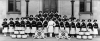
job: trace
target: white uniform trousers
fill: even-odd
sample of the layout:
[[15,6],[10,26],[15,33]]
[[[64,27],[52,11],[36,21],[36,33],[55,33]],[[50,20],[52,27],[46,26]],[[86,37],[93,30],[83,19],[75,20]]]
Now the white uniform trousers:
[[31,32],[31,33],[35,33],[36,31],[36,27],[32,27]]

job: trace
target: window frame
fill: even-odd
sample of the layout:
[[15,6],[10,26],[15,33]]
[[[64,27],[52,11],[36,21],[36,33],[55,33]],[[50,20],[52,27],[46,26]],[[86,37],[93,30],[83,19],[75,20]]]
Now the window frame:
[[[88,0],[84,0],[84,5],[85,3],[84,7],[85,11],[83,12],[80,11],[80,5],[79,8],[79,14],[88,14],[93,15],[92,10],[92,0],[90,0],[90,11],[86,11],[87,1]],[[81,2],[82,1],[79,1],[79,6]]]
[[[13,11],[9,11],[9,0],[8,1],[8,8],[7,6],[8,10],[7,14],[21,14],[21,0],[19,1],[13,0],[13,8],[14,6]],[[20,11],[18,13],[16,10],[16,2],[20,2]]]

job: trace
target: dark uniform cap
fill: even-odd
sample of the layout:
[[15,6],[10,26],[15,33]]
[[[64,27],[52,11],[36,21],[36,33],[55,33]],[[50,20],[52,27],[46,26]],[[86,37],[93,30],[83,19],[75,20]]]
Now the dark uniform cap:
[[19,20],[19,18],[16,18],[16,20]]
[[21,17],[21,20],[25,18],[23,17]]
[[82,22],[86,20],[82,19]]
[[7,18],[2,19],[5,20],[7,20]]
[[11,20],[13,20],[13,18],[8,19]]
[[88,19],[88,22],[92,20],[90,19]]
[[96,22],[97,20],[96,19],[92,22]]
[[33,17],[33,15],[30,15],[30,17]]
[[80,19],[75,20],[78,21],[80,21]]

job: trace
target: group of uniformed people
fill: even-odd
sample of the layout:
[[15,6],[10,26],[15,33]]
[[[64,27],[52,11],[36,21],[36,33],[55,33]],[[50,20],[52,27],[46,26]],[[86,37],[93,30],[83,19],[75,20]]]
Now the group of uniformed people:
[[[15,18],[10,18],[10,20],[9,18],[10,22],[7,22],[7,20],[5,17],[3,24],[2,22],[3,30],[4,31],[2,31],[6,37],[7,32],[10,32],[10,35],[12,35],[15,29],[16,30],[20,30],[18,31],[24,30],[25,34],[27,34],[29,37],[30,32],[32,35],[33,36],[36,38],[41,38],[43,36],[44,39],[44,36],[51,37],[68,38],[71,37],[76,37],[79,33],[81,31],[89,31],[93,33],[90,33],[94,35],[92,36],[96,36],[98,33],[98,25],[97,20],[92,21],[90,18],[87,22],[83,19],[82,20],[78,19],[76,21],[74,20],[68,19],[66,15],[65,16],[64,15],[62,19],[61,17],[62,16],[57,13],[52,13],[54,12],[49,13],[45,12],[46,13],[39,12],[39,14],[37,14],[34,18],[33,15],[31,15],[28,17],[16,18],[15,22],[14,19]],[[41,34],[41,32],[43,33],[45,34]]]

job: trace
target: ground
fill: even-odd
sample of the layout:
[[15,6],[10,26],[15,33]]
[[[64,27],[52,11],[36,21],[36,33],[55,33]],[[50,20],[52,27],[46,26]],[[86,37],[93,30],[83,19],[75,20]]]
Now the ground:
[[8,36],[6,37],[2,35],[0,35],[0,41],[100,41],[100,36],[98,36],[95,38],[91,40],[85,40],[81,39],[81,40],[75,38],[71,38],[71,40],[61,39],[57,40],[56,38],[52,38],[42,39],[33,39],[30,37],[29,37],[26,39],[12,39],[12,38]]

